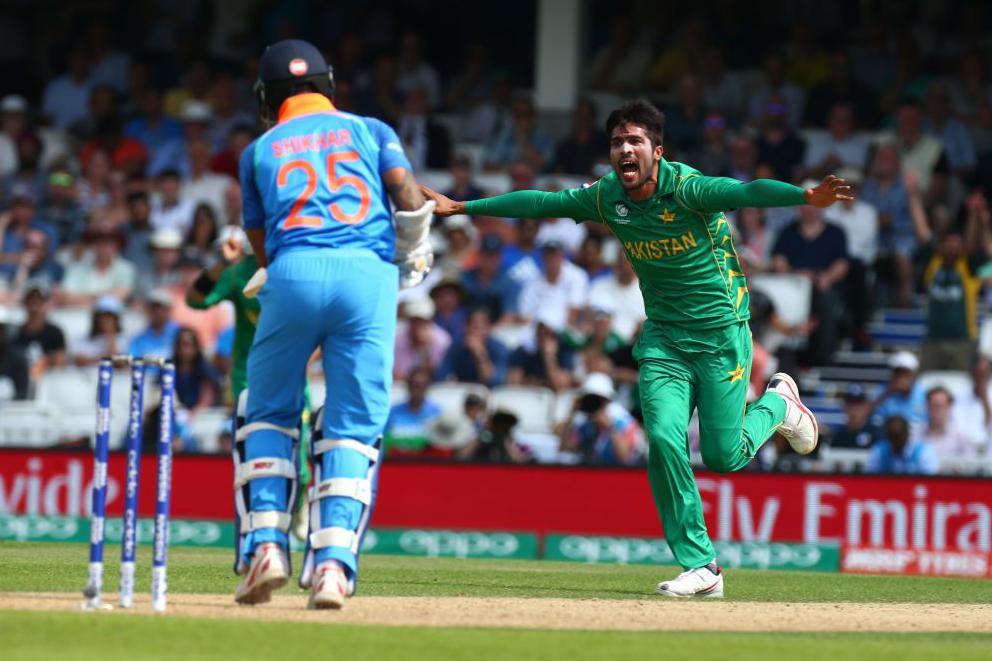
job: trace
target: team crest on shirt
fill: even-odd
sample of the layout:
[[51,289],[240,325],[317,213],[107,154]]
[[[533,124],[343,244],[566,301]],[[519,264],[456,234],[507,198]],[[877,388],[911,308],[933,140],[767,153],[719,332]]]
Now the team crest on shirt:
[[628,207],[622,202],[617,202],[615,205],[615,209],[617,216],[614,220],[615,222],[623,224],[629,223],[630,221],[628,217],[629,213]]

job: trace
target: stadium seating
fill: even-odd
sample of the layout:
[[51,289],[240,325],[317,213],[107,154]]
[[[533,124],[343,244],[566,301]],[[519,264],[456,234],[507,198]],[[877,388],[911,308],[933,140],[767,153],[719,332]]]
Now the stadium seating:
[[56,407],[48,403],[28,400],[5,402],[0,409],[0,446],[7,446],[40,448],[52,446],[58,441],[59,427],[58,419],[60,412]]
[[222,451],[219,442],[220,436],[231,430],[232,420],[230,411],[222,407],[217,407],[200,411],[189,423],[189,431],[197,442],[197,452],[208,453],[213,453]]
[[825,446],[820,449],[820,461],[822,465],[827,471],[848,473],[853,472],[864,472],[866,463],[868,459],[870,450],[864,449],[850,449],[832,448]]
[[[812,295],[812,286],[807,278],[794,274],[781,274],[764,273],[751,276],[750,287],[763,293],[771,299],[776,313],[785,323],[792,325],[804,323],[808,320]],[[796,346],[805,340],[797,338],[788,338],[770,330],[765,340],[765,347],[770,353],[782,346]]]
[[524,386],[505,386],[497,388],[493,392],[491,409],[496,410],[505,410],[513,413],[519,418],[518,431],[525,432],[551,432],[555,405],[555,393],[547,388]]
[[566,421],[571,413],[574,402],[579,396],[579,391],[574,389],[560,392],[556,398],[551,421],[555,424]]
[[427,398],[437,404],[443,412],[460,411],[463,407],[465,397],[470,394],[475,394],[482,397],[484,401],[489,401],[489,389],[480,384],[451,382],[433,384],[428,391]]
[[879,310],[869,327],[869,331],[873,344],[881,348],[918,350],[926,333],[926,321],[924,309],[920,308],[907,310]]
[[[58,370],[49,370],[37,381],[36,400],[40,402],[58,406],[60,412],[58,438],[64,439],[92,438],[95,429],[96,397],[95,375],[92,370],[71,367]],[[122,387],[127,390],[127,382]]]
[[515,439],[518,445],[526,449],[537,462],[542,463],[577,464],[581,458],[576,453],[564,452],[560,451],[560,441],[557,435],[546,432],[520,432],[515,435]]
[[73,347],[88,336],[91,330],[92,313],[89,309],[77,307],[58,307],[52,309],[48,319],[62,330],[68,347]]

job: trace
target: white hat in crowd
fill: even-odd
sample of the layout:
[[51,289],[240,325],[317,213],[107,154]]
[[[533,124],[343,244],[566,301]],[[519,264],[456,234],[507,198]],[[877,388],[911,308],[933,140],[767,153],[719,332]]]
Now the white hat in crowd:
[[889,358],[888,365],[891,369],[904,369],[915,372],[919,370],[919,360],[913,353],[906,351],[900,351],[895,353]]
[[477,231],[469,215],[459,214],[448,217],[444,220],[443,226],[445,233],[449,233],[453,231],[461,230],[467,235],[469,239],[474,241]]
[[123,306],[120,300],[118,300],[114,295],[103,295],[98,298],[95,303],[93,308],[95,313],[108,313],[119,317],[123,312]]
[[150,304],[154,305],[158,305],[166,307],[171,307],[172,303],[172,298],[166,289],[158,288],[148,293],[145,300]]
[[157,249],[178,249],[182,246],[183,238],[180,232],[174,228],[161,228],[153,232],[149,240],[150,248]]
[[610,376],[604,373],[598,372],[593,372],[586,377],[581,387],[580,392],[584,395],[595,395],[607,399],[612,400],[615,395],[614,385]]
[[406,303],[405,310],[407,318],[412,319],[422,319],[429,320],[433,319],[435,312],[435,306],[432,300],[426,296],[422,298],[414,299]]
[[22,113],[28,111],[28,103],[24,97],[16,94],[5,95],[0,102],[0,112],[7,113]]
[[204,102],[193,99],[189,99],[183,104],[180,113],[180,120],[187,122],[209,122],[212,118],[212,111],[210,105]]
[[464,447],[474,439],[476,432],[471,420],[459,409],[443,412],[439,417],[427,424],[433,446],[450,449]]

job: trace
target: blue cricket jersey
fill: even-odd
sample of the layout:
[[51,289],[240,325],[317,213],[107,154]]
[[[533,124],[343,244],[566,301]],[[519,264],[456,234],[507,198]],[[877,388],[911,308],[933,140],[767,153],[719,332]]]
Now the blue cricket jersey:
[[284,249],[296,247],[370,249],[386,261],[393,261],[395,237],[388,197],[381,179],[382,174],[396,166],[411,169],[395,131],[381,121],[337,111],[326,97],[318,94],[302,94],[290,98],[283,105],[278,124],[250,144],[242,154],[240,162],[244,225],[245,229],[266,229],[266,255],[271,262]]

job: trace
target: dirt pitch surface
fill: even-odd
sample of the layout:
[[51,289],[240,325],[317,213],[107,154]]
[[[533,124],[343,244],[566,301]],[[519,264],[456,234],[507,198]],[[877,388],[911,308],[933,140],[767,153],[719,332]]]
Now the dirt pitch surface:
[[[305,595],[276,595],[271,603],[254,607],[237,607],[228,595],[170,594],[168,612],[179,617],[249,619],[426,627],[498,627],[544,629],[620,631],[679,630],[733,631],[928,632],[992,632],[992,604],[807,603],[648,599],[632,600],[537,598],[426,597],[358,597],[349,601],[343,611],[305,611]],[[0,593],[0,610],[66,611],[79,610],[83,598],[77,593]],[[133,614],[151,614],[147,595],[139,595]],[[124,612],[117,609],[93,616],[113,616]],[[105,603],[116,603],[116,595],[106,594]]]

